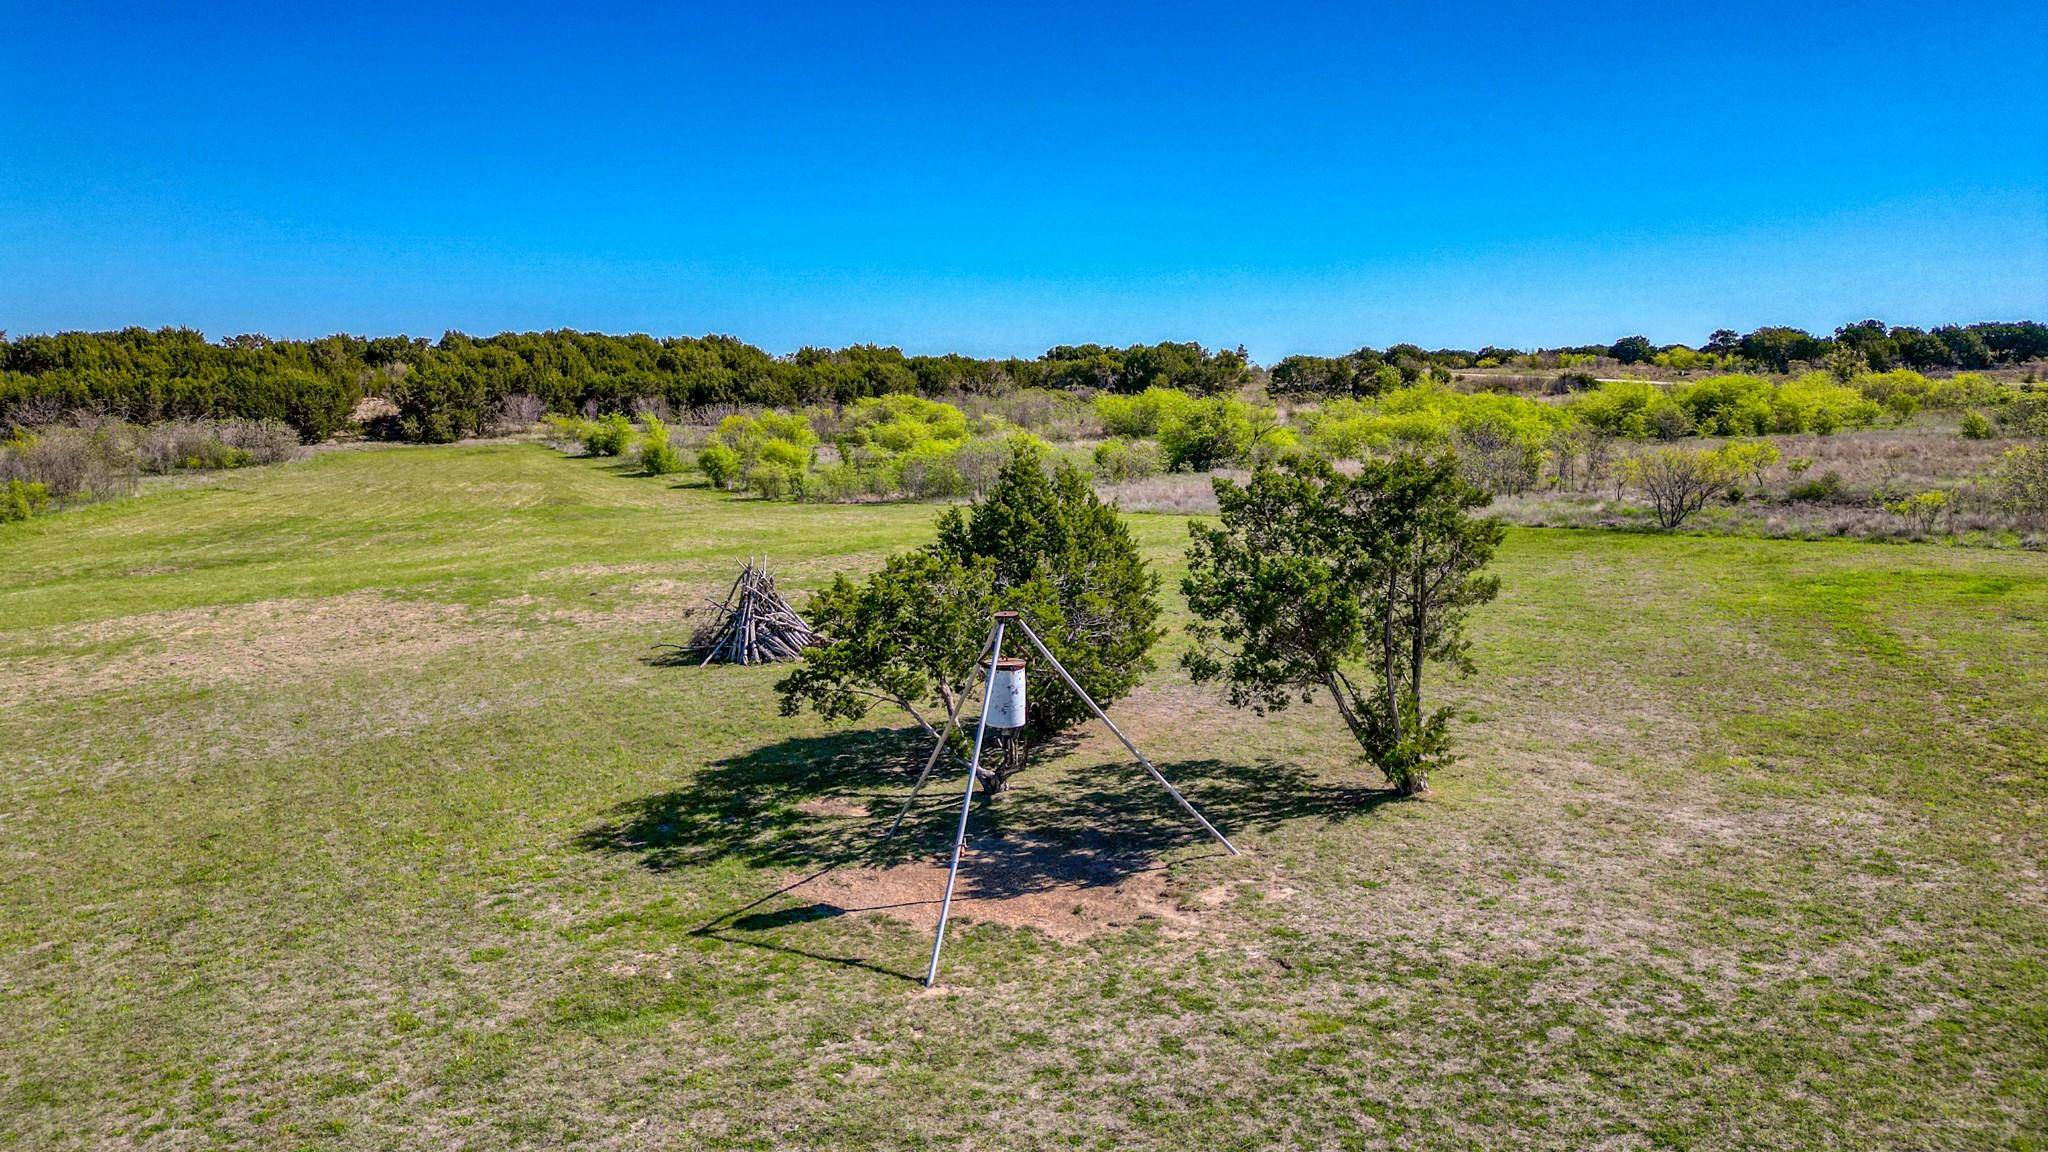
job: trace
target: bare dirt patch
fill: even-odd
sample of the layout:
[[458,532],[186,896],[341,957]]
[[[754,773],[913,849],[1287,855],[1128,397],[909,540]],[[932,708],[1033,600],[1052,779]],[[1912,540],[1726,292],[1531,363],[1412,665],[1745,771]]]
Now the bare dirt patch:
[[38,696],[89,694],[168,680],[201,685],[266,681],[294,681],[347,669],[375,666],[405,666],[483,638],[462,607],[388,598],[375,593],[362,592],[322,599],[265,601],[140,614],[53,629],[35,640],[59,654],[0,661],[0,702],[17,703]]
[[864,818],[870,815],[867,804],[854,798],[837,796],[826,796],[798,802],[795,806],[797,811],[810,815],[822,817],[845,817]]
[[[1073,942],[1154,919],[1175,927],[1192,927],[1193,917],[1169,899],[1165,865],[1153,860],[1121,859],[999,840],[965,851],[951,913],[956,920],[1034,929],[1058,941]],[[795,890],[792,895],[811,900],[823,914],[876,913],[931,931],[936,925],[948,875],[945,861],[919,861],[880,869],[841,868]]]

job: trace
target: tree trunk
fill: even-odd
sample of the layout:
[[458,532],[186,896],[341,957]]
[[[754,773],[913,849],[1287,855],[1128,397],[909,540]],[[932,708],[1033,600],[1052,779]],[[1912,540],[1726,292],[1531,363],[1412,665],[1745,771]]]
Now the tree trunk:
[[1021,729],[994,732],[985,739],[979,774],[984,799],[993,800],[1006,789],[1011,778],[1024,767],[1028,754],[1028,744]]
[[1397,644],[1394,623],[1397,610],[1399,567],[1390,564],[1387,587],[1382,610],[1383,652],[1381,678],[1384,688],[1390,730],[1397,742],[1402,734],[1402,720],[1398,704]]
[[1412,581],[1411,612],[1409,621],[1411,650],[1410,689],[1419,721],[1422,714],[1422,682],[1426,643],[1428,633],[1427,620],[1428,587],[1422,549],[1418,542]]

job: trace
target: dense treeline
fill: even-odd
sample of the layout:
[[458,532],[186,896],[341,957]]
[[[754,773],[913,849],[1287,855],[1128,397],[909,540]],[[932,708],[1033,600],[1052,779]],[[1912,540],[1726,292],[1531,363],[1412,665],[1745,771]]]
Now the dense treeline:
[[[451,331],[440,339],[336,335],[302,342],[246,334],[211,343],[193,329],[128,330],[0,337],[0,425],[46,423],[83,410],[145,423],[173,419],[284,420],[309,442],[325,439],[345,426],[365,396],[390,401],[371,431],[395,438],[442,441],[489,431],[509,414],[530,424],[533,410],[593,415],[650,406],[695,411],[725,407],[842,404],[874,396],[997,393],[1029,388],[1139,394],[1157,387],[1216,397],[1254,380],[1256,371],[1242,348],[1212,351],[1193,343],[1057,346],[1036,359],[905,355],[894,347],[805,348],[782,358],[727,336],[665,338],[559,331],[473,337]],[[1272,368],[1269,382],[1276,395],[1367,396],[1454,370],[1501,367],[1568,368],[1600,357],[1687,369],[1750,366],[1785,372],[1799,362],[1822,364],[1842,378],[1898,366],[1978,368],[2048,358],[2048,325],[2029,322],[1949,326],[1926,331],[1868,321],[1820,338],[1791,327],[1717,332],[1700,350],[1628,337],[1609,346],[1524,351],[1502,348],[1427,351],[1411,343],[1332,358],[1293,355]]]
[[1755,369],[1786,373],[1800,364],[1823,366],[1844,382],[1863,372],[1883,372],[1897,368],[1981,370],[2048,359],[2048,324],[2029,321],[1950,325],[1929,329],[1888,325],[1873,319],[1839,327],[1832,336],[1819,336],[1795,327],[1764,326],[1745,334],[1729,329],[1717,330],[1699,347],[1680,344],[1656,345],[1641,335],[1627,336],[1613,343],[1526,350],[1498,347],[1426,350],[1408,343],[1382,350],[1365,347],[1342,357],[1290,356],[1271,367],[1271,387],[1276,394],[1361,397],[1378,394],[1430,375],[1445,377],[1454,371],[1498,368],[1569,369],[1607,359],[1625,365],[1652,365],[1681,371]]
[[942,394],[1040,387],[1136,392],[1159,385],[1206,395],[1235,389],[1250,379],[1251,367],[1242,349],[1212,352],[1193,344],[1055,347],[1037,360],[905,355],[894,347],[807,348],[782,358],[727,336],[662,339],[564,331],[474,337],[452,332],[437,340],[335,336],[309,341],[276,341],[248,334],[210,344],[196,330],[130,330],[0,338],[0,416],[26,423],[85,408],[146,422],[176,418],[276,418],[288,422],[310,441],[337,432],[364,396],[387,398],[397,409],[378,430],[394,437],[440,441],[485,431],[507,397],[534,396],[547,411],[592,413],[629,410],[636,402],[658,401],[674,410],[839,403],[894,393]]

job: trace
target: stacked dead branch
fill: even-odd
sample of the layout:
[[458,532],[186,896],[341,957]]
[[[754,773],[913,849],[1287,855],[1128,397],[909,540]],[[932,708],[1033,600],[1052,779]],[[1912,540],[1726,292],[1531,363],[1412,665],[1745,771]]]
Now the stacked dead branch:
[[778,592],[764,561],[749,560],[722,600],[708,602],[711,618],[696,630],[687,645],[660,645],[686,659],[699,659],[700,666],[716,662],[746,665],[797,660],[804,648],[820,642],[818,636]]

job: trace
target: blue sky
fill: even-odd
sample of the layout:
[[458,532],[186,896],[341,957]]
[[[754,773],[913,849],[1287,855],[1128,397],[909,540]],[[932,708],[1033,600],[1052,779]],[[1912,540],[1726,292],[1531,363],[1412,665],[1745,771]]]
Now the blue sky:
[[1635,333],[1696,343],[1713,327],[1792,323],[1819,329],[1871,315],[1901,324],[2048,316],[2048,7],[2039,4],[1693,5],[720,5],[354,4],[328,12],[230,3],[170,6],[0,2],[0,328],[18,332],[165,324],[288,335],[571,327],[668,335],[726,331],[772,350],[873,340],[919,351],[1032,355],[1057,342],[1181,339],[1247,347],[1261,360],[1406,340],[1435,345],[1578,343]]

